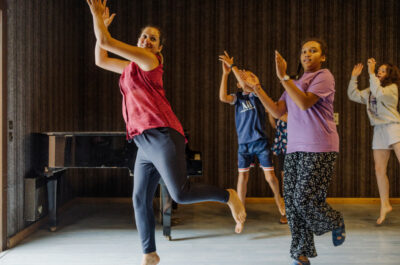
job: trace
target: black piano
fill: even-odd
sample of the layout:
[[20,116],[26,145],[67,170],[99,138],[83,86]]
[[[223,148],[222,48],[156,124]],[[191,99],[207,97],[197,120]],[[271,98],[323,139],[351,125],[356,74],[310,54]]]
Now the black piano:
[[[130,175],[133,176],[133,169],[137,151],[137,148],[133,141],[131,142],[126,141],[126,132],[47,132],[33,134],[33,149],[36,154],[33,162],[37,172],[45,177],[47,183],[49,226],[51,231],[55,231],[57,227],[57,182],[60,176],[69,168],[127,168]],[[171,228],[172,200],[162,180],[160,180],[160,220],[163,226],[163,232],[164,236],[171,240]],[[186,146],[188,176],[202,176],[202,168],[201,153],[191,150]]]

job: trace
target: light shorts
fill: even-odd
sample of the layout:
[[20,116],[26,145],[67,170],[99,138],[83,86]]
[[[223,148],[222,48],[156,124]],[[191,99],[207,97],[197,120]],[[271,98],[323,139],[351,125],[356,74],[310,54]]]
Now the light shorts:
[[394,144],[400,142],[400,123],[387,123],[389,124],[376,125],[374,126],[374,130],[372,148],[373,150],[378,149],[393,149],[392,146]]

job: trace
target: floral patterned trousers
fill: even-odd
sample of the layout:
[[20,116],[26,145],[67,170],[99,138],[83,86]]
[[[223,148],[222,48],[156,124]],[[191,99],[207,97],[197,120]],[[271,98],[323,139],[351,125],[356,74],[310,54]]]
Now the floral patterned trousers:
[[317,256],[313,234],[320,235],[338,228],[343,218],[340,212],[333,209],[326,202],[327,192],[330,184],[337,155],[336,152],[317,153],[305,152],[294,152],[286,155],[284,167],[284,197],[286,208],[286,212],[292,237],[290,252],[292,258],[296,259],[300,256],[313,257]]

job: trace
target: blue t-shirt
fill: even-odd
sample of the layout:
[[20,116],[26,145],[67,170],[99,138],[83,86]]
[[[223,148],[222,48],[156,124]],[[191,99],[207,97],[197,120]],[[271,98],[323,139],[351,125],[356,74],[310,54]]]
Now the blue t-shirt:
[[235,98],[232,105],[235,105],[235,115],[236,129],[238,137],[238,143],[240,144],[249,143],[263,138],[267,138],[266,131],[266,112],[260,100],[255,94],[251,93],[246,95],[241,92],[236,92],[238,93],[231,95]]

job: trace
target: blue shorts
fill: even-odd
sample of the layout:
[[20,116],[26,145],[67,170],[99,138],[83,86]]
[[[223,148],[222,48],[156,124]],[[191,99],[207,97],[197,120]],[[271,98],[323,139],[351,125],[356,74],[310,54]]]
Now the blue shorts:
[[270,171],[274,170],[272,162],[269,144],[267,139],[260,139],[253,142],[243,144],[239,144],[238,151],[238,164],[239,172],[244,172],[249,171],[251,166],[254,165],[255,160],[255,156],[257,156],[261,168],[265,171]]

